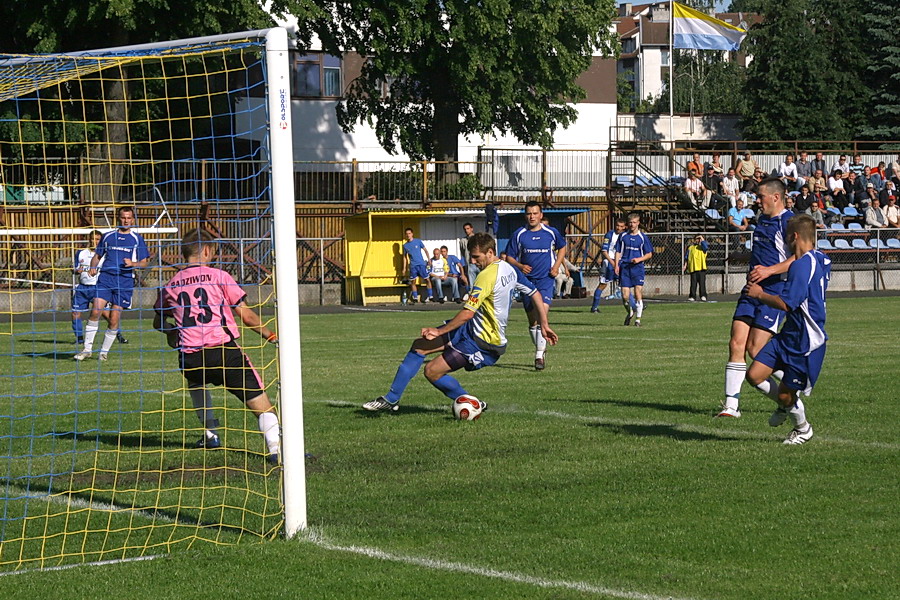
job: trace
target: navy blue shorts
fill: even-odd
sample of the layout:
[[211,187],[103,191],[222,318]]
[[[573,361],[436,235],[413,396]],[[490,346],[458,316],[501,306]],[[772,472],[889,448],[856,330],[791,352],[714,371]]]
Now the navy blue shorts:
[[424,265],[410,265],[409,270],[410,268],[410,282],[414,282],[414,280],[418,278],[424,280],[422,281],[427,281],[429,276],[427,267]]
[[101,298],[114,306],[118,306],[127,309],[131,307],[132,298],[134,286],[134,279],[132,275],[124,276],[111,275],[101,272],[96,287],[96,298]]
[[626,264],[620,264],[619,281],[620,287],[625,288],[632,288],[638,286],[643,286],[645,281],[645,268],[643,263],[628,263]]
[[775,336],[759,351],[754,360],[775,370],[784,370],[782,381],[788,388],[801,391],[808,397],[820,373],[827,348],[824,344],[807,355],[792,353],[783,346],[779,337]]
[[614,267],[611,262],[605,261],[604,259],[599,282],[602,284],[607,284],[614,281],[618,281],[618,276],[616,275]]
[[470,323],[467,323],[444,336],[445,349],[442,355],[453,372],[462,368],[468,371],[472,371],[496,364],[500,356],[500,353],[485,349],[478,345],[474,337]]
[[74,289],[72,299],[72,312],[83,312],[92,309],[93,301],[96,296],[96,286],[78,284]]
[[758,300],[745,295],[742,295],[738,300],[733,320],[740,320],[753,327],[759,328],[768,331],[773,334],[777,333],[781,323],[784,318],[784,312],[764,304]]
[[[537,288],[537,291],[541,296],[545,305],[549,307],[552,303],[555,284],[555,279],[548,277],[540,279],[533,280],[529,277],[529,281]],[[534,306],[534,303],[531,296],[523,296],[523,305],[526,311],[530,312]]]

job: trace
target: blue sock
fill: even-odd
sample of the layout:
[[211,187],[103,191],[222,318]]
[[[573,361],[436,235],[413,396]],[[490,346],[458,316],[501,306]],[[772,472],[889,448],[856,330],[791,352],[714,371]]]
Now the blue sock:
[[72,328],[77,340],[81,340],[84,336],[83,327],[83,321],[79,318],[72,321]]
[[430,298],[434,298],[434,293],[433,288],[428,288],[428,297]]
[[632,310],[636,310],[636,302],[634,294],[632,294],[629,298],[629,303]]
[[454,400],[460,396],[466,394],[466,392],[455,378],[449,375],[444,375],[436,381],[432,382],[432,385],[445,394],[449,399]]
[[418,292],[416,291],[412,292],[411,293],[411,297],[413,301],[419,300],[418,299]]
[[393,404],[399,402],[402,395],[411,380],[418,372],[424,361],[425,356],[411,350],[404,358],[399,367],[390,388],[390,391],[384,396],[387,401]]
[[603,290],[597,288],[594,293],[593,297],[593,301],[592,305],[591,310],[597,310],[599,307]]

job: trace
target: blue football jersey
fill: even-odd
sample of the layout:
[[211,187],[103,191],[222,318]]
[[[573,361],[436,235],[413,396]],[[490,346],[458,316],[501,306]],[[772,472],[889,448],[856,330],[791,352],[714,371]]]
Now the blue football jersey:
[[609,230],[604,236],[604,240],[602,246],[602,251],[608,253],[612,258],[615,252],[618,240],[621,234],[618,233],[614,230]]
[[420,239],[414,238],[414,239],[403,244],[403,250],[409,257],[409,262],[411,266],[425,266],[425,259],[422,253],[423,251],[427,253],[424,243]]
[[814,249],[809,251],[790,265],[787,280],[780,296],[789,309],[783,328],[778,335],[785,349],[793,353],[807,355],[823,345],[828,338],[825,331],[826,311],[825,295],[830,279],[831,260],[820,251]]
[[[771,217],[760,215],[757,222],[757,226],[753,233],[753,238],[750,265],[750,270],[759,265],[768,267],[776,265],[786,260],[791,255],[786,241],[787,222],[795,213],[785,209],[781,214]],[[770,293],[778,294],[786,277],[782,275],[774,275],[760,282],[760,285]]]
[[628,232],[624,232],[620,235],[616,245],[616,253],[621,253],[622,255],[619,260],[620,264],[629,264],[633,259],[641,257],[648,253],[653,253],[653,248],[652,243],[647,235],[640,231],[636,234],[632,234]]
[[129,259],[135,263],[150,257],[149,252],[143,237],[132,229],[125,232],[116,229],[103,235],[95,251],[96,255],[104,259],[100,266],[100,272],[112,275],[133,277],[133,267],[125,266],[124,259]]
[[531,272],[527,274],[529,279],[534,280],[549,277],[550,270],[556,260],[556,251],[566,246],[565,238],[553,227],[542,224],[540,230],[532,231],[524,227],[518,229],[510,239],[506,248],[506,254],[512,257],[522,264],[531,266]]

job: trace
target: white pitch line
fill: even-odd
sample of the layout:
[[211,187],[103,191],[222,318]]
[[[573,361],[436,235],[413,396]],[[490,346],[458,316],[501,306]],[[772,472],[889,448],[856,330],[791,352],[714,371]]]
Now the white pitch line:
[[84,567],[106,566],[110,565],[134,562],[153,560],[159,558],[163,558],[167,555],[146,555],[146,556],[118,559],[114,559],[90,562],[39,568],[7,572],[0,572],[0,576],[21,575],[29,573],[67,570],[75,568]]
[[[352,545],[348,546],[336,544],[326,540],[317,530],[310,528],[305,532],[304,539],[316,546],[327,550],[357,554],[381,560],[404,563],[429,569],[487,577],[544,588],[557,588],[632,600],[700,600],[692,598],[678,598],[668,595],[662,596],[633,591],[610,588],[580,581],[560,580],[547,579],[524,574],[481,567],[458,562],[392,553],[375,548]],[[41,498],[49,502],[57,503],[78,508],[89,508],[93,510],[120,513],[128,513],[144,518],[171,523],[179,522],[172,518],[154,511],[137,510],[115,504],[92,502],[63,495],[54,495]],[[150,555],[139,557],[117,559],[0,573],[0,576],[9,575],[18,575],[35,572],[66,570],[79,567],[104,566],[163,558],[170,555]]]
[[329,550],[357,554],[377,559],[408,564],[433,570],[438,570],[486,577],[544,588],[566,589],[580,592],[634,600],[698,600],[687,598],[679,598],[668,595],[663,596],[634,591],[610,588],[580,581],[558,580],[537,577],[520,573],[480,567],[457,562],[391,553],[376,548],[357,546],[344,546],[325,541],[316,531],[308,530],[307,539],[316,546]]
[[[554,411],[542,411],[524,410],[514,406],[503,406],[493,402],[490,406],[490,413],[522,414],[605,425],[622,426],[669,427],[677,431],[721,436],[726,435],[743,438],[765,440],[780,440],[783,436],[775,433],[762,431],[747,431],[726,429],[681,423],[608,418]],[[821,443],[829,443],[833,444],[894,450],[900,450],[900,443],[853,440],[816,434],[814,439]],[[312,400],[304,397],[304,401],[343,407],[361,406],[361,403],[327,400]],[[446,405],[430,404],[416,404],[429,409],[439,409]]]

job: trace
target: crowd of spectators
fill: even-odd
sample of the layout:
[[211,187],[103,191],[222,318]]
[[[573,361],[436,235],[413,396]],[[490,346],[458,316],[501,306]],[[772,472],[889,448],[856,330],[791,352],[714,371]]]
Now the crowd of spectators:
[[730,168],[724,170],[719,153],[714,153],[710,162],[702,162],[699,153],[694,153],[686,168],[683,190],[688,201],[700,210],[714,209],[726,217],[730,231],[752,230],[760,210],[756,196],[758,184],[767,177],[777,177],[785,183],[795,212],[803,212],[812,216],[821,229],[845,221],[848,213],[854,215],[868,227],[900,227],[900,192],[900,156],[888,165],[882,161],[875,165],[865,165],[857,153],[849,163],[846,154],[842,154],[831,166],[827,165],[822,152],[817,152],[812,160],[807,152],[799,152],[799,159],[788,153],[778,167],[769,172],[764,171],[753,157],[749,150]]

